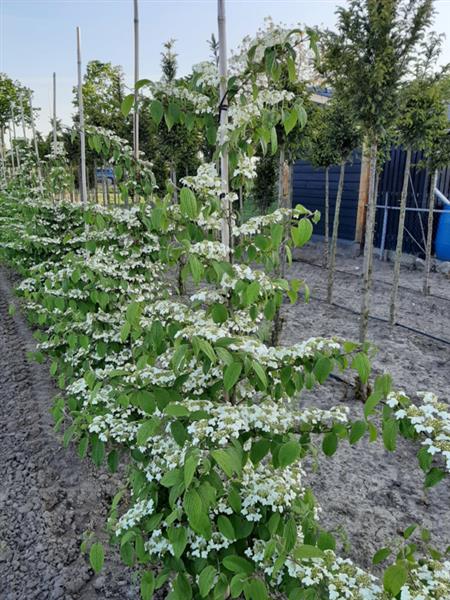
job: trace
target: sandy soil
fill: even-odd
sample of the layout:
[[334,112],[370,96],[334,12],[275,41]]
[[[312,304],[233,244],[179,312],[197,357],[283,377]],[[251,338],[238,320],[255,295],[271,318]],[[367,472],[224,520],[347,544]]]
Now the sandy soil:
[[[342,443],[334,457],[326,458],[320,452],[317,468],[308,478],[323,509],[322,518],[324,524],[342,536],[344,551],[362,566],[368,567],[376,550],[386,545],[408,526],[414,523],[431,530],[434,545],[443,549],[450,543],[450,484],[448,480],[424,493],[423,474],[417,465],[416,453],[419,446],[407,441],[401,441],[395,454],[384,450],[382,443],[364,441],[353,447]],[[351,313],[346,308],[360,309],[361,278],[350,274],[361,274],[363,259],[351,257],[347,251],[339,251],[337,267],[348,273],[336,273],[335,302],[343,307],[331,306],[322,300],[326,295],[326,270],[296,260],[290,272],[293,277],[306,279],[311,289],[312,298],[308,304],[285,305],[283,338],[286,344],[314,335],[337,335],[357,340],[359,316]],[[379,349],[373,365],[375,373],[390,372],[393,377],[395,387],[412,394],[419,390],[435,391],[442,399],[448,399],[450,387],[450,346],[399,327],[391,332],[387,324],[370,319],[369,338]],[[424,297],[420,292],[423,274],[419,271],[406,269],[402,271],[398,322],[450,341],[450,280],[438,273],[431,273],[431,293],[448,298]],[[326,407],[345,401],[350,406],[352,417],[361,418],[363,405],[354,397],[354,388],[332,380],[317,392],[307,393],[303,401]],[[371,313],[384,319],[388,317],[392,265],[376,260]],[[320,244],[312,244],[296,258],[321,264],[322,248]]]

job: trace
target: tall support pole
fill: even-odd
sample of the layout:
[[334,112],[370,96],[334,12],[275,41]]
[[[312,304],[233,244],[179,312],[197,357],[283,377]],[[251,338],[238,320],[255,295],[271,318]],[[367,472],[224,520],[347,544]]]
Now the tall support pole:
[[54,71],[53,76],[53,152],[56,157],[57,151],[57,128],[56,105],[56,74]]
[[136,85],[139,80],[139,23],[138,0],[134,0],[134,86],[135,84],[134,93],[134,102],[133,125],[133,147],[135,160],[137,161],[139,157],[139,119],[138,92]]
[[21,117],[22,131],[24,140],[27,144],[28,146],[28,141],[26,132],[25,119],[23,101],[23,97],[22,92],[19,96]]
[[18,148],[16,142],[17,139],[16,134],[15,120],[14,105],[15,104],[11,103],[11,113],[12,129],[14,146],[16,151],[17,166],[20,168],[20,157]]
[[81,62],[81,52],[80,29],[78,26],[76,30],[77,38],[77,61],[78,83],[78,93],[79,115],[80,148],[81,153],[80,160],[80,188],[81,200],[84,205],[87,201],[86,165],[85,131],[84,122],[84,109],[82,87]]
[[16,175],[15,174],[15,169],[14,150],[12,136],[12,126],[11,121],[9,122],[8,131],[9,139],[10,151],[12,171],[12,176]]
[[231,213],[228,196],[229,190],[229,163],[228,150],[225,146],[226,136],[226,129],[228,121],[227,72],[227,55],[226,32],[225,0],[218,0],[218,21],[219,55],[219,95],[220,129],[219,139],[220,147],[220,166],[221,188],[221,198],[223,214],[221,225],[221,231],[222,243],[231,249],[231,234],[230,227]]
[[4,148],[5,150],[4,141],[4,130],[3,126],[1,126],[0,131],[0,157],[2,166],[2,170],[4,177],[5,185],[7,182],[7,171]]
[[429,205],[428,212],[427,231],[424,274],[423,289],[423,294],[426,296],[430,294],[430,286],[429,282],[431,266],[431,255],[432,251],[433,229],[434,209],[435,201],[435,189],[437,184],[438,174],[438,170],[432,170],[429,194]]
[[30,118],[34,147],[37,164],[37,169],[39,185],[41,194],[43,194],[43,180],[41,167],[37,137],[34,119],[34,116],[32,102],[32,93],[30,89],[29,94],[29,98]]

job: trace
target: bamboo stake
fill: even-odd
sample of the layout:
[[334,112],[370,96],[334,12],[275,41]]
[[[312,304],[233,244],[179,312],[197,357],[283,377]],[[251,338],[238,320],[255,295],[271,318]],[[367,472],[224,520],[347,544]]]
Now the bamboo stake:
[[80,187],[81,201],[84,205],[87,201],[86,172],[86,155],[85,140],[84,117],[84,111],[82,87],[81,62],[81,49],[80,28],[76,27],[77,45],[77,61],[78,83],[78,93],[79,115],[80,144],[81,158],[81,167],[80,171],[81,175],[81,183]]
[[138,96],[138,92],[136,85],[139,79],[139,13],[138,0],[134,0],[134,83],[135,87],[134,92],[134,102],[133,125],[133,138],[134,157],[137,162],[139,156],[139,117]]
[[17,139],[16,134],[15,120],[14,105],[15,104],[11,103],[11,117],[12,127],[14,146],[16,153],[17,165],[19,169],[20,167],[20,156],[17,144],[16,143]]
[[373,242],[375,222],[377,187],[377,178],[376,174],[378,149],[376,143],[372,143],[370,150],[370,175],[369,192],[366,223],[366,228],[364,249],[363,280],[359,336],[359,340],[362,344],[366,341],[370,308],[370,292],[372,280],[373,260]]
[[333,292],[336,257],[338,232],[340,216],[340,210],[344,184],[345,172],[345,161],[342,161],[340,168],[340,173],[336,200],[332,234],[331,246],[331,250],[329,258],[328,269],[327,301],[328,303],[332,303]]
[[231,231],[230,227],[231,215],[231,209],[228,197],[229,189],[229,163],[228,150],[225,146],[225,142],[226,128],[228,120],[227,76],[227,55],[226,32],[225,0],[218,0],[218,27],[219,49],[219,94],[220,128],[219,140],[220,148],[220,165],[221,187],[221,202],[224,215],[221,222],[221,233],[222,243],[230,249],[230,261],[231,259]]
[[433,236],[433,220],[434,214],[435,192],[434,192],[437,183],[438,171],[434,169],[431,178],[429,193],[429,205],[427,229],[426,251],[425,256],[425,266],[424,273],[423,292],[425,296],[429,295],[430,291],[429,279],[431,264],[432,238]]
[[29,93],[29,97],[30,119],[31,123],[32,135],[34,143],[34,148],[36,157],[38,178],[41,194],[43,194],[43,180],[39,152],[38,143],[35,125],[34,118],[32,103],[32,93],[30,89]]
[[20,105],[21,119],[22,127],[23,137],[27,145],[28,145],[28,138],[27,140],[25,121],[23,103],[23,99],[22,92],[19,96]]
[[56,158],[57,152],[57,128],[56,105],[56,74],[57,73],[53,72],[53,151]]
[[393,326],[395,322],[400,274],[403,245],[405,222],[407,196],[410,174],[412,151],[411,147],[407,148],[403,182],[400,202],[399,215],[399,219],[394,266],[393,282],[391,292],[389,321],[391,326]]
[[12,128],[11,121],[9,121],[8,132],[9,142],[10,146],[10,150],[12,169],[12,176],[14,177],[15,173],[15,169],[14,150],[12,136]]

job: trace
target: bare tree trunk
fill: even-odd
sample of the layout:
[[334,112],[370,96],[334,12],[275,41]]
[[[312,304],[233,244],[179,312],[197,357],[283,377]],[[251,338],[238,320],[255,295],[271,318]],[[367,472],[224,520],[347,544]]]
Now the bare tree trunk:
[[377,162],[377,153],[378,149],[376,143],[372,143],[370,150],[370,178],[368,202],[366,221],[364,251],[363,278],[362,296],[360,320],[359,335],[359,342],[364,343],[366,339],[370,309],[370,292],[372,281],[373,259],[373,243],[376,211],[377,189],[377,178],[376,174]]
[[329,262],[329,167],[325,167],[325,208],[324,231],[324,255],[323,260],[324,266],[328,266]]
[[[284,209],[289,208],[291,204],[290,167],[285,158],[285,150],[284,145],[280,145],[279,154],[278,206],[278,208]],[[279,254],[279,263],[276,272],[278,277],[284,278],[286,273],[286,245],[289,234],[290,217],[283,219],[283,234]],[[276,310],[272,326],[271,339],[271,345],[274,346],[278,345],[281,335],[283,324],[280,307]]]
[[38,143],[35,125],[34,118],[32,102],[32,94],[30,89],[29,95],[29,99],[30,117],[34,147],[37,164],[37,168],[38,178],[41,195],[43,195],[44,191],[43,186],[43,179],[41,167]]
[[15,119],[14,106],[11,102],[12,127],[13,139],[14,143],[14,147],[16,151],[16,155],[17,165],[20,170],[20,159],[19,150],[16,142],[17,140],[15,124]]
[[20,108],[21,115],[22,131],[24,140],[27,145],[28,145],[28,141],[26,133],[25,118],[24,114],[23,99],[22,93],[21,92],[19,96]]
[[15,172],[15,168],[14,149],[12,135],[12,126],[10,122],[9,125],[8,130],[10,149],[11,159],[12,171],[12,175],[14,178]]
[[394,263],[394,271],[390,302],[389,322],[392,327],[394,325],[396,318],[396,313],[401,264],[403,245],[406,210],[407,197],[410,174],[412,150],[410,146],[407,148],[402,189],[400,202],[398,230],[396,246],[396,251]]
[[173,198],[174,204],[178,204],[178,199],[177,182],[177,178],[175,166],[171,162],[170,169],[170,179],[174,187],[173,196]]
[[340,210],[344,184],[345,172],[345,161],[342,161],[340,168],[340,172],[335,208],[331,245],[331,252],[329,257],[328,270],[327,301],[328,303],[332,303],[334,282],[338,232],[340,216]]
[[225,0],[218,0],[218,21],[219,55],[219,99],[220,121],[219,140],[220,150],[221,199],[223,214],[221,225],[221,235],[222,243],[230,249],[230,262],[231,260],[232,239],[231,230],[232,208],[228,199],[229,187],[229,161],[228,150],[225,145],[226,135],[226,128],[228,121],[228,106],[227,89],[228,77],[227,54],[226,29]]
[[107,197],[106,188],[106,183],[105,170],[103,164],[102,166],[102,202],[103,206],[106,206],[106,195]]
[[428,212],[427,235],[426,245],[425,264],[423,288],[423,292],[426,296],[430,294],[429,278],[431,263],[432,240],[433,234],[433,220],[434,214],[435,192],[438,174],[437,170],[434,170],[431,177],[429,193],[429,208]]
[[80,145],[81,154],[80,161],[80,175],[81,173],[80,188],[81,200],[84,205],[87,201],[86,167],[85,131],[84,122],[84,107],[82,87],[81,62],[81,50],[80,29],[78,26],[76,30],[77,34],[77,61],[78,83],[78,93],[79,115]]
[[94,173],[94,195],[95,203],[98,204],[98,195],[97,176],[97,163],[95,159],[94,160],[94,167],[93,165]]
[[4,134],[4,130],[3,126],[1,126],[0,131],[0,155],[2,166],[2,170],[4,178],[5,185],[6,185],[8,180],[6,163],[5,156],[5,149]]

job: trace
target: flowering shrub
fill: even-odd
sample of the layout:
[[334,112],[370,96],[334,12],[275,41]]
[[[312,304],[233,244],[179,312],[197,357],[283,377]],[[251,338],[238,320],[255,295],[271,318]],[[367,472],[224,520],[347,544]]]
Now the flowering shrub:
[[[408,542],[414,530],[404,531],[404,541],[381,580],[338,555],[335,538],[320,525],[320,508],[305,482],[306,459],[319,447],[331,457],[340,443],[356,444],[365,434],[376,440],[379,420],[386,449],[394,451],[398,434],[414,439],[427,435],[418,459],[426,472],[426,485],[436,484],[445,474],[438,460],[448,457],[448,411],[432,397],[419,407],[401,393],[393,393],[389,376],[378,376],[365,406],[365,419],[352,422],[344,406],[324,410],[303,406],[301,392],[322,385],[334,371],[354,370],[364,384],[370,377],[369,347],[339,339],[311,338],[290,346],[268,345],[266,332],[287,297],[293,304],[306,282],[285,278],[279,267],[281,253],[289,263],[292,248],[307,244],[318,216],[300,205],[250,220],[233,229],[231,248],[216,239],[224,214],[220,183],[213,163],[202,165],[196,175],[186,176],[176,205],[171,195],[154,195],[150,164],[144,186],[136,187],[130,150],[106,131],[91,131],[91,146],[106,157],[113,155],[117,176],[133,180],[121,193],[151,195],[151,201],[126,210],[17,198],[11,193],[0,197],[1,256],[25,275],[19,289],[32,324],[39,325],[37,359],[50,358],[50,369],[63,392],[52,407],[57,429],[63,429],[64,444],[76,443],[81,458],[89,455],[97,466],[105,461],[113,472],[121,460],[127,467],[127,477],[112,502],[108,526],[111,542],[118,545],[123,562],[140,570],[142,600],[151,599],[155,590],[166,586],[168,600],[244,598],[248,600],[280,598],[292,600],[335,599],[373,600],[450,598],[450,564],[433,548],[430,558],[416,558],[416,545]],[[295,80],[296,66],[291,34],[278,30],[254,43],[230,85],[230,120],[227,132],[233,175],[240,185],[254,177],[254,144],[275,150],[297,123],[305,123],[304,109],[290,90],[280,90],[282,73]],[[196,69],[189,87],[160,86],[150,109],[155,119],[188,124],[192,118],[201,120],[210,143],[215,143],[216,76],[213,65]],[[101,570],[104,555],[102,545],[94,542],[89,549],[92,568]],[[387,560],[392,551],[385,547],[373,558],[376,563]],[[126,162],[123,173],[117,172],[122,160]]]

